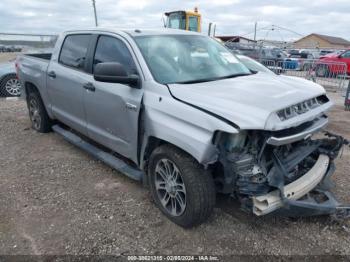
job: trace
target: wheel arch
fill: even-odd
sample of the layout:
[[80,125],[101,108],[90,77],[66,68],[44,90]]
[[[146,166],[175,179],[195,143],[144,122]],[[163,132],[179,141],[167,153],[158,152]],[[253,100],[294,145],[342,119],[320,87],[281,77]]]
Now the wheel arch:
[[[185,147],[185,148],[171,141],[154,136],[149,136],[144,139],[144,140],[142,144],[140,155],[140,166],[142,170],[147,171],[149,158],[154,150],[159,147],[163,145],[169,145],[180,150],[192,158],[205,168],[206,168],[208,163],[204,163],[196,156],[194,152]],[[212,157],[215,158],[215,156]]]
[[41,97],[40,91],[39,90],[33,83],[29,82],[25,82],[24,84],[24,88],[26,96],[28,96],[29,93],[34,92],[38,93],[40,96]]
[[46,99],[44,99],[43,95],[40,89],[36,85],[29,81],[27,81],[24,83],[24,87],[23,89],[25,94],[21,97],[24,97],[27,101],[28,95],[29,93],[33,92],[37,93],[40,97],[43,103],[46,110],[46,111],[51,119],[53,119],[53,114],[52,116],[51,110],[48,110],[49,108],[46,102]]

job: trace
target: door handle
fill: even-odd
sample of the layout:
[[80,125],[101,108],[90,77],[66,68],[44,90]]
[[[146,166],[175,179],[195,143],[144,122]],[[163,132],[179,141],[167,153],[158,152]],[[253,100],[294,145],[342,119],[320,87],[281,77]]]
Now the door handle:
[[47,75],[51,78],[56,78],[56,75],[54,71],[50,71],[50,73],[49,71]]
[[83,87],[87,90],[94,92],[96,88],[95,87],[91,82],[89,82],[83,85]]
[[135,111],[137,110],[137,106],[133,104],[127,102],[126,104],[125,104],[127,109]]

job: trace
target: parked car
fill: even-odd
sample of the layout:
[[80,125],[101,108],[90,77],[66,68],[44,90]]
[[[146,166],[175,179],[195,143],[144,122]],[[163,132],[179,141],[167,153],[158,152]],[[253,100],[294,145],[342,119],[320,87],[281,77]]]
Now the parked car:
[[291,70],[304,71],[308,71],[312,69],[315,60],[305,59],[293,57],[288,57],[290,58],[286,58],[283,62],[282,68],[285,70]]
[[311,69],[313,64],[313,59],[315,59],[315,57],[318,57],[318,51],[314,50],[304,49],[298,50],[300,49],[290,49],[292,50],[288,50],[288,56],[283,62],[283,69],[290,70],[298,70],[307,71]]
[[3,97],[7,97],[20,96],[21,90],[21,86],[19,81],[17,78],[16,73],[15,62],[14,61],[0,64],[0,96]]
[[263,64],[264,61],[261,63],[247,56],[241,55],[236,55],[239,59],[247,68],[253,72],[262,72],[270,74],[280,74],[284,71],[282,67],[277,64],[278,65],[274,64],[276,65]]
[[[322,86],[310,81],[273,75],[259,72],[254,74],[223,46],[211,38],[197,33],[171,29],[157,30],[93,30],[68,31],[60,35],[52,54],[18,56],[18,72],[28,106],[32,127],[39,132],[45,133],[52,129],[74,144],[123,173],[148,185],[157,206],[173,222],[184,227],[190,227],[202,223],[212,213],[217,192],[236,197],[244,209],[259,216],[275,212],[284,212],[289,215],[318,215],[336,212],[339,204],[325,186],[334,170],[334,160],[345,141],[342,137],[328,133],[324,137],[320,131],[327,125],[326,111],[333,106]],[[316,132],[319,136],[310,138]]]
[[275,74],[272,70],[274,69],[270,69],[264,65],[257,61],[247,56],[241,55],[236,55],[239,60],[251,71],[254,73],[261,72],[263,72],[269,74]]
[[292,55],[299,55],[300,54],[300,50],[298,49],[290,49],[286,51],[288,55],[288,57]]
[[335,53],[329,54],[326,56],[321,57],[315,65],[315,70],[316,76],[322,77],[326,77],[330,75],[334,76],[340,74],[345,74],[350,75],[350,49],[346,50],[339,54],[340,53]]
[[244,55],[249,57],[262,63],[266,66],[270,68],[279,68],[279,72],[283,70],[282,68],[283,62],[288,55],[285,51],[279,48],[271,48],[259,46],[255,44],[244,44],[232,42],[225,42],[225,46],[230,49],[232,53],[237,54]]
[[318,59],[320,56],[320,51],[317,49],[302,49],[301,48],[300,53],[305,54],[306,54],[308,60],[309,59]]
[[335,51],[330,52],[332,53],[328,53],[324,55],[319,57],[320,58],[329,57],[333,57],[339,55],[345,51],[347,50],[337,50]]
[[321,50],[319,54],[320,58],[321,57],[334,52],[334,50]]
[[18,46],[12,46],[0,45],[0,52],[20,52],[22,51],[22,47]]
[[236,54],[241,54],[252,58],[258,60],[260,57],[260,47],[254,44],[243,44],[234,42],[230,42],[228,41],[223,44],[233,53]]

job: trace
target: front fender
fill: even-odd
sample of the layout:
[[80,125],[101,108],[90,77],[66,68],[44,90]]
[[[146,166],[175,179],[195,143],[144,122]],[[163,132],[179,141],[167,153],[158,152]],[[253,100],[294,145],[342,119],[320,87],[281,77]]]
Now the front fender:
[[145,144],[149,137],[154,137],[175,145],[191,155],[200,163],[206,166],[208,164],[216,161],[218,152],[212,141],[214,133],[219,130],[229,133],[238,133],[238,130],[229,124],[209,114],[173,98],[169,93],[165,86],[161,92],[146,91],[144,95],[144,108],[143,115],[144,123],[144,135],[146,139],[143,139]]

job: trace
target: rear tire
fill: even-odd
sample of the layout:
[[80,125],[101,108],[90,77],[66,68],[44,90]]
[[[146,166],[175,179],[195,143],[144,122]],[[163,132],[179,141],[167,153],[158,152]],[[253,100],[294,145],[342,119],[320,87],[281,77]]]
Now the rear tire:
[[149,184],[153,198],[158,208],[173,222],[183,227],[188,228],[199,225],[209,218],[212,212],[215,204],[215,199],[216,195],[214,183],[211,174],[203,169],[198,162],[186,153],[175,147],[170,145],[162,145],[154,150],[151,155],[148,168]]
[[44,105],[40,96],[37,92],[30,92],[27,98],[27,104],[29,112],[29,116],[32,124],[32,128],[37,131],[41,133],[47,133],[51,131],[52,122],[48,115]]

